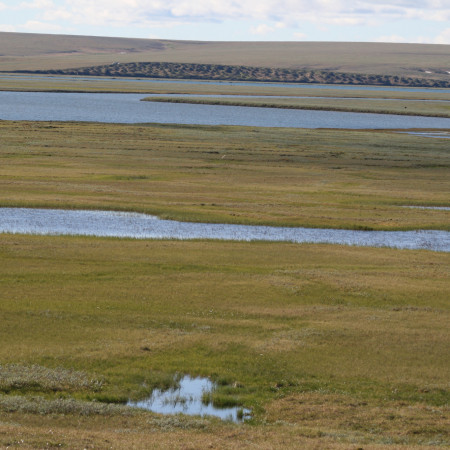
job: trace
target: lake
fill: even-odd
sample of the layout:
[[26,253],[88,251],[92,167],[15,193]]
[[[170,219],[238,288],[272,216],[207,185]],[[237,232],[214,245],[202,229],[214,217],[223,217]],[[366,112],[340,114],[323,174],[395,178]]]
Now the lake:
[[183,222],[168,220],[162,220],[154,216],[136,213],[105,211],[37,209],[31,208],[0,208],[0,232],[7,233],[37,234],[44,235],[79,235],[147,239],[212,239],[242,241],[269,241],[301,243],[324,243],[405,249],[426,249],[436,251],[450,252],[450,232],[433,230],[403,231],[370,231],[289,227],[280,227]]
[[142,94],[57,93],[39,92],[12,92],[0,91],[0,120],[63,121],[75,121],[121,123],[161,123],[211,125],[233,125],[267,127],[324,128],[375,129],[440,128],[450,129],[450,119],[444,118],[425,117],[327,111],[295,110],[273,108],[200,105],[148,102],[139,101],[148,95]]

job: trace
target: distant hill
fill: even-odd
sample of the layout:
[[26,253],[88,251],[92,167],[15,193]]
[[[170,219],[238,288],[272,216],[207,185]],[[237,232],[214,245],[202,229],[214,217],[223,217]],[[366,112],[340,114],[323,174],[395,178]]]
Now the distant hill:
[[390,80],[395,77],[450,82],[450,45],[370,43],[318,42],[226,42],[180,41],[144,39],[16,33],[0,32],[0,71],[85,69],[102,66],[113,67],[119,65],[125,73],[130,71],[130,63],[183,63],[186,70],[194,65],[222,66],[245,67],[255,69],[288,69],[291,74],[313,72],[317,74],[346,74],[353,78],[359,75],[388,76]]
[[241,81],[284,82],[336,84],[394,86],[425,87],[431,87],[450,88],[450,81],[422,78],[405,77],[386,75],[374,75],[312,70],[304,70],[280,68],[239,66],[207,64],[177,63],[160,63],[156,62],[144,63],[116,63],[109,65],[96,66],[74,69],[41,70],[31,71],[20,70],[15,72],[24,73],[81,76],[137,77],[144,78],[184,79],[208,80]]

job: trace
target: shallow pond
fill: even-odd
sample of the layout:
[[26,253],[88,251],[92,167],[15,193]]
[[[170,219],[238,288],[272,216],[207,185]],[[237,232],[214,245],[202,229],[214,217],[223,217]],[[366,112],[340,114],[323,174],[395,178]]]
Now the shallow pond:
[[107,211],[61,210],[24,208],[0,208],[0,232],[48,235],[84,235],[147,239],[212,239],[242,241],[281,241],[299,243],[324,243],[406,249],[423,249],[450,252],[450,232],[433,230],[403,231],[369,231],[291,227],[281,227],[183,222],[168,220],[162,220],[157,217],[143,214]]
[[62,93],[42,92],[10,92],[0,91],[0,120],[67,121],[101,122],[112,123],[160,123],[206,125],[233,125],[267,127],[322,128],[369,129],[380,129],[441,128],[450,129],[450,119],[446,118],[327,111],[297,110],[292,109],[211,105],[170,103],[162,102],[141,102],[145,94]]
[[133,402],[128,402],[129,406],[145,409],[156,413],[167,414],[176,414],[181,413],[190,415],[211,416],[219,417],[223,420],[227,420],[239,423],[250,416],[250,410],[239,407],[215,407],[209,400],[208,394],[212,393],[217,386],[207,378],[192,378],[189,376],[184,376],[179,382],[177,387],[166,390],[155,389],[149,398],[141,401]]

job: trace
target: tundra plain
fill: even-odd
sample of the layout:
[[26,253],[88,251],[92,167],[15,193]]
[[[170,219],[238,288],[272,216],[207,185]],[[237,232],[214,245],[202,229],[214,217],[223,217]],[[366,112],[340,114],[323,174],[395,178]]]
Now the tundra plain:
[[[355,449],[449,447],[449,253],[317,244],[119,239],[72,236],[41,236],[0,234],[0,447],[39,448],[316,448]],[[385,230],[449,229],[449,211],[413,208],[404,206],[449,206],[449,140],[404,134],[399,130],[321,130],[210,126],[0,121],[0,206],[119,210],[142,212],[184,221]],[[153,388],[167,388],[181,374],[209,377],[219,385],[212,398],[216,405],[236,405],[251,409],[253,418],[241,424],[188,416],[164,416],[127,407],[124,402],[149,396]],[[0,80],[1,89],[91,91],[135,91],[151,93],[242,93],[243,89],[255,95],[278,95],[281,91],[269,85],[254,88],[182,85],[139,87],[127,81],[44,80],[19,78]],[[26,57],[21,58],[18,39],[15,58],[0,60],[0,67],[34,67],[56,62],[66,67],[100,57],[85,50],[69,55],[63,39],[57,52],[41,37]],[[395,104],[420,98],[443,99],[449,94],[372,91],[369,95]],[[146,55],[120,53],[126,48],[111,40],[107,42],[122,59]],[[240,54],[236,47],[230,54],[236,63]],[[329,90],[329,97],[346,94]]]
[[[2,446],[131,447],[174,447],[349,448],[448,446],[448,253],[324,245],[143,240],[49,236],[2,235],[0,241],[1,267],[0,442]],[[448,228],[448,211],[402,208],[408,205],[448,205],[448,153],[446,141],[383,131],[263,129],[256,128],[27,122],[1,122],[1,205],[132,210],[183,220],[384,229]],[[155,387],[170,386],[175,374],[206,375],[220,384],[212,399],[218,404],[236,404],[252,409],[253,418],[246,424],[223,423],[216,419],[161,416],[120,406],[123,401],[145,397]]]

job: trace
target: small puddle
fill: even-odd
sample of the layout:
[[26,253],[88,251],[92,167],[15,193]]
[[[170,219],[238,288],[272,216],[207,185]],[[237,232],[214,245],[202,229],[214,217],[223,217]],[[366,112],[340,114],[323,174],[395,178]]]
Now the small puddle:
[[237,406],[220,408],[213,405],[210,401],[208,394],[213,392],[216,388],[216,384],[207,378],[184,376],[179,382],[177,387],[166,390],[155,389],[149,398],[141,401],[133,402],[128,402],[128,406],[149,410],[156,413],[173,415],[180,413],[190,415],[211,416],[215,416],[228,421],[241,422],[250,417],[250,410]]

